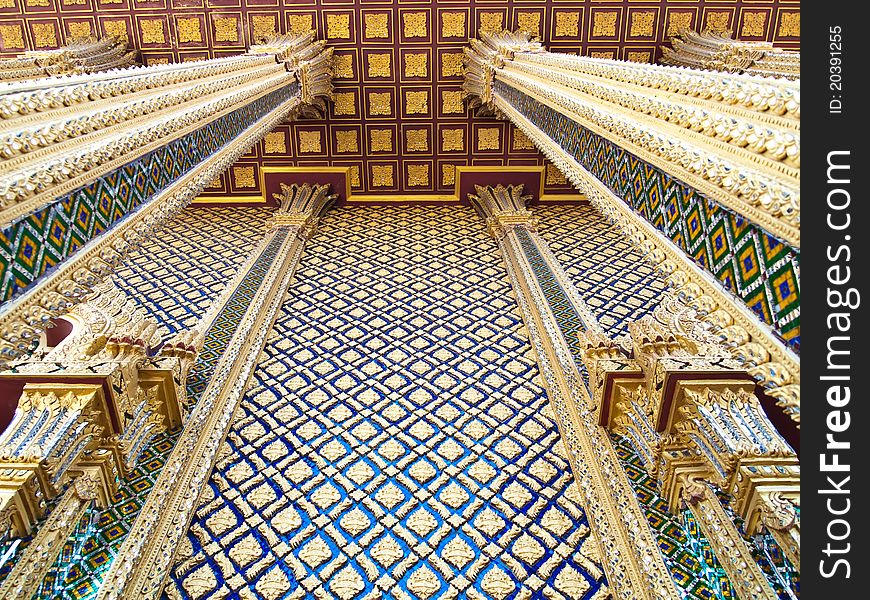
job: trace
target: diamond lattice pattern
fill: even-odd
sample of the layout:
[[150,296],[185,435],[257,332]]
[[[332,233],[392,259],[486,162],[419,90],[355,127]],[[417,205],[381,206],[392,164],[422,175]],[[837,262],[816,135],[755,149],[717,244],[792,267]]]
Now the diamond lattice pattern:
[[471,210],[458,207],[352,207],[329,212],[307,249],[294,285],[282,309],[179,554],[166,593],[171,598],[442,598],[605,598],[608,594],[598,557],[598,542],[590,531],[565,454],[498,251]]

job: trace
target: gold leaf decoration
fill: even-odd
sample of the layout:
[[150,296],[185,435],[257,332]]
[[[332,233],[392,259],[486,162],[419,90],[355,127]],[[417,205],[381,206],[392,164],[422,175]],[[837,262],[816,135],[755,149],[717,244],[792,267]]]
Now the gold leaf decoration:
[[393,135],[391,129],[370,129],[370,152],[393,152]]
[[196,18],[178,18],[177,23],[178,39],[179,43],[201,43],[202,39],[201,24],[200,19]]
[[314,29],[313,22],[314,15],[310,14],[300,14],[288,14],[288,27],[289,33],[306,33]]
[[445,114],[463,114],[465,111],[465,107],[463,101],[463,91],[448,90],[442,91],[442,112]]
[[213,22],[215,39],[216,42],[229,42],[238,43],[239,41],[238,22],[236,18],[228,17],[215,17]]
[[350,168],[350,184],[352,188],[357,188],[361,187],[360,169],[358,165],[352,165]]
[[427,37],[428,33],[427,20],[427,13],[423,12],[407,12],[402,14],[403,20],[403,29],[404,37],[408,38],[417,37]]
[[465,129],[442,129],[442,151],[464,151],[464,133]]
[[358,134],[357,130],[335,130],[336,144],[336,151],[339,153],[355,153],[359,152]]
[[617,13],[610,11],[597,11],[593,13],[593,28],[592,37],[612,37],[616,35],[616,31]]
[[337,54],[333,56],[333,74],[335,78],[342,78],[351,79],[354,77],[353,68],[353,55],[347,54]]
[[254,167],[236,166],[233,169],[235,187],[240,188],[255,188],[256,184],[254,178]]
[[347,115],[352,116],[356,115],[355,92],[335,92],[334,109],[334,115]]
[[55,27],[50,23],[32,23],[32,30],[34,38],[34,45],[38,48],[53,48],[58,46]]
[[274,131],[266,134],[264,138],[264,152],[268,154],[286,154],[287,150],[286,143],[286,138],[284,132],[280,131]]
[[389,38],[388,19],[388,13],[367,13],[364,15],[365,33],[365,38]]
[[107,20],[102,22],[103,29],[106,35],[120,38],[124,40],[128,40],[128,30],[125,21],[121,20]]
[[763,12],[749,12],[745,11],[742,13],[743,23],[742,21],[741,35],[747,37],[756,37],[765,35],[765,31],[767,19],[767,14]]
[[580,12],[571,12],[559,11],[555,13],[555,37],[579,37],[579,30]]
[[141,30],[141,39],[142,43],[151,44],[161,44],[165,43],[164,23],[162,19],[144,19],[139,22]]
[[299,153],[320,153],[323,151],[322,146],[322,140],[321,131],[317,130],[309,131],[300,130],[299,133]]
[[21,26],[16,24],[17,25],[0,25],[0,38],[6,48],[19,49],[24,49],[23,32]]
[[800,37],[800,12],[784,12],[782,13],[777,35],[784,37]]
[[724,32],[729,30],[729,28],[731,13],[727,11],[712,11],[707,13],[706,18],[706,29],[711,31]]
[[632,62],[649,63],[651,59],[651,53],[648,51],[629,51],[627,54],[627,60]]
[[428,114],[428,100],[429,92],[425,90],[423,91],[408,91],[406,94],[406,105],[405,109],[407,114]]
[[372,187],[392,187],[394,184],[394,170],[393,165],[372,165]]
[[515,128],[514,130],[513,145],[513,150],[530,150],[534,149],[534,144],[526,135],[523,131]]
[[454,164],[442,164],[442,186],[451,186],[455,184],[455,175],[456,169]]
[[633,12],[631,17],[629,37],[645,37],[652,36],[654,31],[654,25],[656,13],[652,12]]
[[478,128],[477,145],[477,150],[500,150],[500,129],[496,128]]
[[80,38],[86,38],[91,36],[93,31],[92,28],[91,23],[87,22],[67,22],[67,27],[69,38],[73,39]]
[[404,56],[404,77],[428,77],[428,53],[406,53]]
[[345,13],[330,13],[326,15],[327,25],[327,37],[333,39],[350,39],[350,15]]
[[254,15],[252,18],[253,38],[255,42],[262,41],[276,34],[276,28],[275,19],[273,16],[263,15]]
[[457,37],[462,38],[466,36],[466,12],[445,12],[441,14],[441,37],[445,38],[452,37]]
[[480,15],[480,26],[479,31],[485,33],[498,32],[504,30],[504,14],[500,12],[482,12]]
[[406,150],[410,152],[425,152],[429,151],[428,133],[427,129],[416,129],[412,130],[406,130]]
[[408,184],[409,187],[425,186],[429,186],[429,167],[425,164],[407,164]]
[[387,53],[385,54],[367,54],[368,74],[369,77],[378,77],[387,78],[391,77],[391,55]]
[[517,22],[519,30],[535,36],[540,35],[541,19],[541,14],[537,12],[525,12],[517,14]]
[[682,31],[691,28],[693,14],[689,12],[671,12],[668,21],[668,28],[666,34],[668,36],[672,36],[676,35]]
[[387,92],[369,92],[368,96],[369,100],[369,111],[371,115],[385,116],[389,116],[393,114],[391,98],[391,93]]

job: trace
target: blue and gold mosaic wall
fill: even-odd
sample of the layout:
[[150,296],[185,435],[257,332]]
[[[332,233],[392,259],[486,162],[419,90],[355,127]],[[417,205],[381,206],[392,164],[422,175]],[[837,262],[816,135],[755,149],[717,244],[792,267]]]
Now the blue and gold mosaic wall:
[[704,197],[695,190],[639,159],[613,143],[589,131],[567,117],[502,82],[496,82],[493,90],[534,123],[643,217],[666,235],[701,267],[715,276],[724,288],[736,296],[768,325],[795,351],[800,351],[799,251],[781,242],[756,225]]
[[611,338],[627,334],[627,324],[649,314],[658,304],[668,285],[622,233],[589,204],[569,205],[553,205],[539,204],[533,211],[541,220],[539,235],[544,240],[603,329]]
[[22,292],[87,243],[117,223],[214,153],[219,151],[230,141],[263,116],[291,99],[298,92],[298,83],[294,82],[224,116],[183,137],[145,155],[98,179],[94,182],[58,199],[34,213],[11,224],[0,232],[0,302],[6,302]]
[[604,598],[607,594],[596,541],[590,532],[556,426],[496,246],[485,235],[483,224],[470,209],[455,207],[351,207],[328,212],[306,250],[295,282],[279,317],[176,560],[165,596],[169,598],[244,597],[438,597],[499,598],[532,597]]
[[173,333],[194,326],[231,279],[264,234],[264,224],[273,210],[259,207],[188,207],[142,246],[134,251],[112,278],[116,286],[142,307],[159,323]]

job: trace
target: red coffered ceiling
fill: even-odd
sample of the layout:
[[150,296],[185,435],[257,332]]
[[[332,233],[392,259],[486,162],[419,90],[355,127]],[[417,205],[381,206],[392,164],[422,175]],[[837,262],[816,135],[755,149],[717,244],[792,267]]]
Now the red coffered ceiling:
[[[314,29],[337,50],[336,97],[325,120],[304,120],[280,126],[209,188],[203,196],[263,196],[261,167],[349,167],[353,197],[361,199],[386,196],[443,197],[454,192],[454,166],[542,166],[546,161],[509,123],[471,115],[461,101],[461,49],[482,28],[523,28],[537,33],[550,50],[652,62],[674,28],[715,26],[732,29],[740,39],[771,41],[782,48],[799,49],[799,2],[780,0],[707,1],[697,0],[662,1],[410,0],[358,1],[338,0],[0,0],[0,54],[11,55],[26,49],[47,49],[63,45],[68,36],[90,33],[126,34],[148,64],[239,54],[256,37],[270,33]],[[545,188],[548,195],[570,192],[556,171],[548,169]]]

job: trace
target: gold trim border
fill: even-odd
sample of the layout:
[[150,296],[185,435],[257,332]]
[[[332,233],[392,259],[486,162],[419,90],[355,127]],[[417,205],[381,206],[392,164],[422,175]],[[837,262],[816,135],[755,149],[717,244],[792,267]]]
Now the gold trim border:
[[264,166],[259,168],[259,186],[263,193],[254,195],[237,195],[199,196],[192,201],[191,206],[204,206],[216,204],[267,204],[265,193],[265,175],[280,173],[345,173],[345,186],[344,195],[348,202],[361,203],[393,203],[460,202],[461,176],[465,174],[498,172],[503,173],[540,173],[540,185],[537,191],[538,202],[583,202],[589,200],[581,193],[545,193],[545,166],[479,166],[457,165],[453,194],[386,195],[380,194],[354,194],[351,188],[350,179],[351,167],[327,167]]

